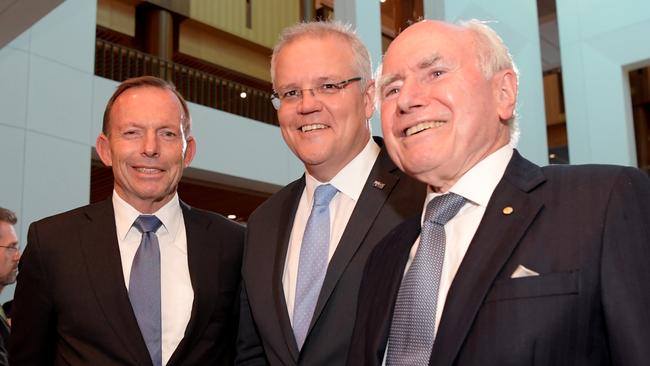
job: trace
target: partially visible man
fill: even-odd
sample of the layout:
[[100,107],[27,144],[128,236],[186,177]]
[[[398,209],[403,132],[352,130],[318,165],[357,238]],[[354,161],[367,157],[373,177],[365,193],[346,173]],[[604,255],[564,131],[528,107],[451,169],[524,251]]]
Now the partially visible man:
[[380,243],[370,257],[361,287],[357,321],[349,358],[349,365],[511,365],[647,365],[650,358],[650,265],[650,178],[639,170],[627,167],[598,165],[537,167],[514,150],[516,128],[514,123],[518,76],[507,47],[493,30],[477,20],[454,25],[437,21],[421,21],[404,30],[391,44],[385,56],[379,87],[384,135],[391,157],[401,169],[430,186],[423,217],[404,222]]
[[184,170],[194,158],[196,143],[191,134],[191,119],[186,103],[172,85],[161,79],[147,76],[127,80],[119,85],[106,107],[102,132],[96,140],[97,153],[105,164],[112,167],[114,178],[114,191],[111,199],[35,222],[30,227],[15,296],[11,350],[11,365],[203,365],[232,363],[237,329],[241,257],[243,248],[243,227],[221,216],[190,207],[178,199],[177,186]]
[[374,92],[369,54],[366,48],[349,28],[337,23],[315,22],[296,25],[284,30],[273,52],[271,70],[281,132],[286,144],[304,164],[305,175],[287,186],[261,205],[250,217],[247,228],[247,240],[243,270],[244,285],[238,351],[238,365],[341,365],[345,363],[355,318],[356,301],[362,272],[368,255],[381,238],[404,219],[419,212],[426,188],[405,175],[391,162],[380,137],[372,139],[368,120],[374,112]]
[[[14,226],[17,222],[17,218],[14,212],[5,208],[0,207],[0,293],[8,285],[13,284],[16,280],[18,264],[20,257],[20,250]],[[4,313],[0,307],[0,366],[8,365],[7,345],[10,333],[10,326]]]

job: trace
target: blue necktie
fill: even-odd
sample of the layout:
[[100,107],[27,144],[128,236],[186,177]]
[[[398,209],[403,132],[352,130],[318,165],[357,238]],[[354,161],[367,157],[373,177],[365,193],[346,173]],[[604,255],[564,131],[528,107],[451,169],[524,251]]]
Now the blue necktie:
[[161,292],[160,269],[160,252],[158,240],[155,232],[163,223],[154,215],[140,215],[132,225],[142,233],[142,238],[132,264],[129,285],[129,296],[134,313],[154,366],[162,366],[161,329]]
[[303,237],[300,254],[293,319],[293,330],[299,350],[303,346],[312,318],[328,265],[329,237],[330,228],[329,203],[338,191],[335,187],[329,184],[317,186],[314,194],[313,205]]
[[400,287],[395,306],[389,337],[388,350],[386,362],[386,366],[405,366],[428,365],[435,336],[435,322],[440,282],[444,260],[445,244],[446,240],[444,226],[448,221],[456,215],[465,202],[464,197],[452,193],[434,197],[427,206],[419,246],[409,269],[405,275]]

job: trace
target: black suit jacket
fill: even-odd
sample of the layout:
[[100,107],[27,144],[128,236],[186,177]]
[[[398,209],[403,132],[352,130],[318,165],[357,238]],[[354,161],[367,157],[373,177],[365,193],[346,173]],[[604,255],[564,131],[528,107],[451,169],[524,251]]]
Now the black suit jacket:
[[[13,329],[10,345],[11,365],[152,365],[132,309],[125,284],[117,241],[113,208],[111,199],[41,220],[30,225],[27,246],[22,257],[12,316]],[[181,202],[187,237],[188,262],[194,298],[190,319],[183,339],[169,360],[168,365],[200,365],[232,363],[238,315],[240,269],[243,246],[243,227],[216,214],[192,208]]]
[[10,329],[9,325],[3,317],[0,317],[0,366],[9,366],[7,347],[8,342],[10,334]]
[[[450,288],[429,364],[437,366],[450,365],[506,366],[511,365],[627,365],[647,365],[650,359],[650,185],[648,176],[636,169],[611,166],[552,166],[540,168],[525,160],[516,152],[491,198],[484,216]],[[348,365],[381,365],[384,354],[394,306],[410,248],[420,232],[420,218],[413,218],[397,228],[379,244],[368,261],[359,300],[358,315]],[[537,272],[539,276],[510,278],[519,264]],[[504,214],[504,207],[513,207],[512,214]]]
[[[251,215],[248,225],[243,270],[244,285],[238,346],[238,364],[243,365],[295,365],[324,366],[341,365],[345,362],[354,323],[357,297],[362,273],[367,257],[378,242],[393,228],[406,218],[421,211],[426,189],[424,185],[404,175],[391,161],[383,147],[373,167],[336,250],[329,264],[309,331],[300,354],[293,333],[286,306],[282,282],[288,243],[296,210],[305,185],[304,177],[290,184],[270,198]],[[382,139],[375,139],[382,146]]]

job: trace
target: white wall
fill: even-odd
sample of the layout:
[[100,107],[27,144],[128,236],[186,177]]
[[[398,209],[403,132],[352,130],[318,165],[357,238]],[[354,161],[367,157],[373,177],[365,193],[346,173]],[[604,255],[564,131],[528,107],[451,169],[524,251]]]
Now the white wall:
[[570,159],[572,164],[589,163],[609,163],[636,166],[637,164],[629,85],[628,71],[650,62],[650,3],[646,0],[629,0],[612,2],[603,0],[557,0],[557,8],[560,43]]

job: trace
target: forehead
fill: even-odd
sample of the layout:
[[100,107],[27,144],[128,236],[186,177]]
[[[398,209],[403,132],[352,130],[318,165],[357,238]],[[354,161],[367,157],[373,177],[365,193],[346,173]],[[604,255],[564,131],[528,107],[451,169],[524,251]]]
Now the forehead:
[[179,100],[173,92],[167,89],[148,86],[142,86],[129,89],[120,94],[116,100],[111,110],[111,124],[130,121],[136,122],[140,120],[145,120],[149,121],[158,120],[166,120],[179,121],[182,113],[182,107]]
[[0,241],[2,245],[4,245],[15,242],[17,239],[14,227],[9,223],[4,221],[0,221]]
[[469,31],[453,25],[428,21],[415,24],[404,31],[392,42],[387,51],[385,56],[382,70],[383,74],[397,72],[402,68],[418,69],[434,63],[441,63],[460,62],[468,58],[473,58],[474,52],[470,46],[472,42],[472,35]]
[[156,105],[162,108],[171,108],[175,109],[181,107],[179,102],[174,94],[169,90],[151,86],[141,86],[139,87],[135,87],[128,89],[118,96],[115,102],[115,106],[126,107],[134,106],[133,104],[144,106]]
[[350,45],[343,37],[332,34],[319,36],[311,35],[305,35],[293,40],[284,46],[278,54],[276,62],[276,84],[280,85],[298,81],[332,77],[347,77],[354,71],[354,54]]

